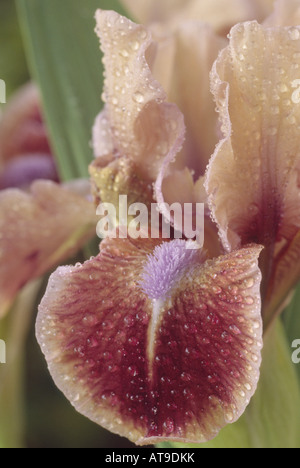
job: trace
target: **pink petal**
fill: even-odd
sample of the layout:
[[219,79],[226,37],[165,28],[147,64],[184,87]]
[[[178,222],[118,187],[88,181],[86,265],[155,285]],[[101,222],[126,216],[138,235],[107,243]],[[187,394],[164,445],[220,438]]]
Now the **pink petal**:
[[0,168],[5,162],[14,157],[19,157],[26,154],[40,153],[45,154],[51,154],[49,146],[47,132],[41,116],[41,104],[38,89],[34,84],[31,83],[21,88],[10,100],[5,109],[0,121]]
[[96,218],[94,205],[85,198],[54,183],[47,181],[38,181],[33,184],[29,194],[16,189],[8,189],[0,192],[0,290],[0,317],[5,313],[19,291],[27,282],[42,275],[61,261],[77,251],[96,231]]
[[183,273],[190,263],[182,254],[185,267],[168,265],[168,255],[166,268],[172,268],[179,281],[173,278],[171,296],[163,302],[153,302],[140,288],[141,276],[155,246],[164,252],[163,243],[143,240],[132,241],[107,239],[101,245],[100,255],[81,266],[59,268],[52,276],[45,296],[40,306],[37,324],[37,335],[55,382],[78,411],[105,428],[128,438],[138,444],[151,444],[166,440],[189,442],[202,442],[215,436],[223,426],[236,420],[243,412],[256,387],[259,371],[262,336],[259,287],[260,275],[257,263],[260,248],[253,246],[206,263],[193,264],[190,274]]

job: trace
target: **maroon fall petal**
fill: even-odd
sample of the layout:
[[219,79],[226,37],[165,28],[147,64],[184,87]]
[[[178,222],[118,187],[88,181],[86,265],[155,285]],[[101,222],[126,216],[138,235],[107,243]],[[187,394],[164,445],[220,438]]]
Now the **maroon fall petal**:
[[[158,240],[106,240],[102,242],[100,255],[80,266],[59,268],[52,276],[45,296],[40,306],[37,323],[37,336],[55,382],[78,411],[105,428],[128,438],[139,445],[150,444],[165,440],[200,443],[213,438],[223,426],[238,419],[243,412],[256,388],[261,360],[262,330],[259,289],[261,277],[258,267],[258,257],[262,248],[250,246],[212,261],[203,262],[202,255],[197,262],[194,255],[181,252],[179,260],[166,265],[166,274],[161,299],[152,299],[160,295],[160,285],[149,289],[149,263],[159,265],[162,260],[159,254],[169,250]],[[155,291],[151,299],[147,294],[148,290]],[[167,293],[168,278],[170,276],[170,289]],[[177,254],[181,247],[176,244]],[[173,270],[174,278],[169,275]],[[189,269],[188,264],[193,256]]]

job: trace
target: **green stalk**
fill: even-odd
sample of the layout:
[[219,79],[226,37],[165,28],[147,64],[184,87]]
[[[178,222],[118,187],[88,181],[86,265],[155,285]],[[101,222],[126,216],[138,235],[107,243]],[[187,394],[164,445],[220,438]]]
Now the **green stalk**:
[[36,298],[41,285],[41,280],[36,280],[26,286],[20,294],[14,305],[8,315],[0,323],[0,337],[6,342],[6,364],[0,364],[0,406],[1,410],[0,419],[0,448],[22,448],[24,444],[24,379],[25,345],[36,301]]
[[54,154],[56,158],[61,180],[65,181],[88,176],[88,166],[93,158],[92,150],[90,145],[93,123],[102,106],[101,96],[103,84],[103,70],[98,40],[94,31],[95,27],[95,11],[99,8],[121,10],[119,2],[115,0],[16,0],[29,64],[33,77],[38,84],[41,91],[44,107],[44,113],[50,134]]

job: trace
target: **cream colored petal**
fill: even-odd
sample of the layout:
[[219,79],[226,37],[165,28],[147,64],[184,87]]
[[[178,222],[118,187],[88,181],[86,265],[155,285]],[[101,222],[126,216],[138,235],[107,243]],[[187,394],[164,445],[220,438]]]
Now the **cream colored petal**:
[[143,23],[149,23],[155,21],[165,21],[169,20],[177,24],[187,19],[194,19],[210,23],[216,31],[223,33],[235,24],[242,21],[257,19],[262,21],[272,10],[273,0],[176,0],[166,0],[162,1],[156,0],[142,0],[138,2],[134,0],[122,0],[124,5],[136,20]]
[[[217,115],[213,98],[210,92],[209,73],[212,65],[220,50],[227,43],[222,39],[217,37],[210,27],[202,23],[188,21],[177,27],[171,33],[164,31],[163,27],[152,28],[156,46],[151,62],[152,72],[159,82],[163,82],[168,96],[168,100],[175,103],[184,114],[186,129],[186,138],[181,152],[177,155],[175,160],[168,154],[164,160],[155,185],[155,195],[158,203],[193,203],[204,200],[201,196],[204,192],[195,183],[199,176],[204,174],[206,166],[218,140],[217,135]],[[168,221],[170,217],[167,211],[162,211]]]
[[141,23],[146,23],[154,21],[160,21],[168,19],[170,16],[174,15],[179,11],[181,12],[187,5],[191,5],[195,0],[165,0],[161,1],[155,0],[121,0],[121,2],[124,6],[130,13],[134,19]]
[[211,68],[221,49],[227,45],[226,41],[215,34],[211,27],[203,23],[194,21],[186,21],[176,27],[172,33],[166,33],[164,27],[154,28],[153,34],[158,43],[155,58],[152,65],[152,73],[159,82],[163,84],[170,102],[174,102],[184,115],[186,128],[186,137],[182,152],[176,159],[175,168],[180,169],[187,167],[194,171],[196,176],[204,174],[206,166],[213,152],[218,140],[217,131],[217,123],[218,117],[210,90],[210,83],[209,76]]
[[151,35],[145,28],[134,23],[112,11],[103,11],[99,10],[96,14],[97,24],[97,31],[99,35],[104,56],[105,74],[104,99],[106,103],[104,114],[99,118],[100,124],[100,131],[94,128],[94,145],[96,154],[104,151],[102,142],[98,142],[98,136],[101,131],[109,132],[107,143],[109,149],[113,148],[114,156],[127,156],[135,162],[139,175],[149,180],[155,180],[163,159],[167,154],[171,154],[173,159],[181,147],[184,134],[183,118],[176,105],[166,103],[166,95],[160,84],[153,77],[146,59],[146,51],[152,43]]
[[269,257],[274,251],[275,243],[295,232],[300,226],[300,210],[295,209],[292,216],[287,216],[292,194],[297,192],[296,179],[293,175],[300,158],[299,146],[300,110],[299,86],[300,72],[300,28],[267,29],[253,22],[235,26],[231,32],[230,45],[220,55],[214,66],[212,74],[212,90],[215,96],[221,119],[224,138],[219,144],[210,162],[207,174],[206,187],[209,194],[211,208],[219,227],[224,246],[229,250],[240,244],[255,242],[266,246]]
[[96,158],[101,157],[105,157],[108,155],[113,154],[114,148],[113,135],[112,130],[109,123],[106,111],[102,111],[97,117],[94,124],[92,134],[93,139],[92,140],[94,154]]
[[275,3],[274,12],[265,20],[264,24],[266,27],[281,26],[296,26],[300,24],[300,0],[277,0]]
[[16,189],[8,189],[0,193],[0,317],[4,314],[20,289],[29,281],[38,277],[78,250],[81,245],[96,233],[96,218],[94,205],[85,198],[74,193],[74,187],[70,190],[51,182],[39,181],[33,184],[29,194]]

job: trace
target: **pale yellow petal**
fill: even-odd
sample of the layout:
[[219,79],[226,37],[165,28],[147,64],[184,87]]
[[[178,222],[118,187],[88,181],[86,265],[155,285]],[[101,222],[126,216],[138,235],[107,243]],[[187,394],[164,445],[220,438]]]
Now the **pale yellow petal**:
[[[105,77],[105,83],[103,96],[106,103],[104,114],[98,118],[99,130],[94,127],[94,147],[97,156],[104,154],[106,145],[110,153],[113,147],[114,157],[127,156],[135,163],[139,175],[149,180],[154,181],[158,173],[162,161],[166,155],[171,153],[173,158],[180,148],[183,140],[184,130],[183,117],[176,106],[166,102],[166,95],[162,87],[153,77],[146,59],[146,51],[152,43],[151,34],[142,26],[136,24],[112,11],[104,11],[98,10],[96,15],[97,23],[97,29],[101,42],[101,46],[104,53]],[[104,143],[98,141],[102,132],[104,132]]]
[[182,152],[176,157],[175,168],[180,169],[187,167],[195,172],[196,177],[204,174],[206,166],[213,152],[218,140],[217,129],[218,114],[215,110],[215,105],[210,90],[209,74],[213,64],[222,48],[226,46],[227,42],[215,34],[211,27],[203,23],[194,21],[186,21],[179,25],[170,32],[166,32],[164,26],[154,28],[153,35],[157,42],[156,54],[152,66],[152,73],[159,82],[163,84],[170,102],[174,102],[184,115],[186,128],[186,137]]

